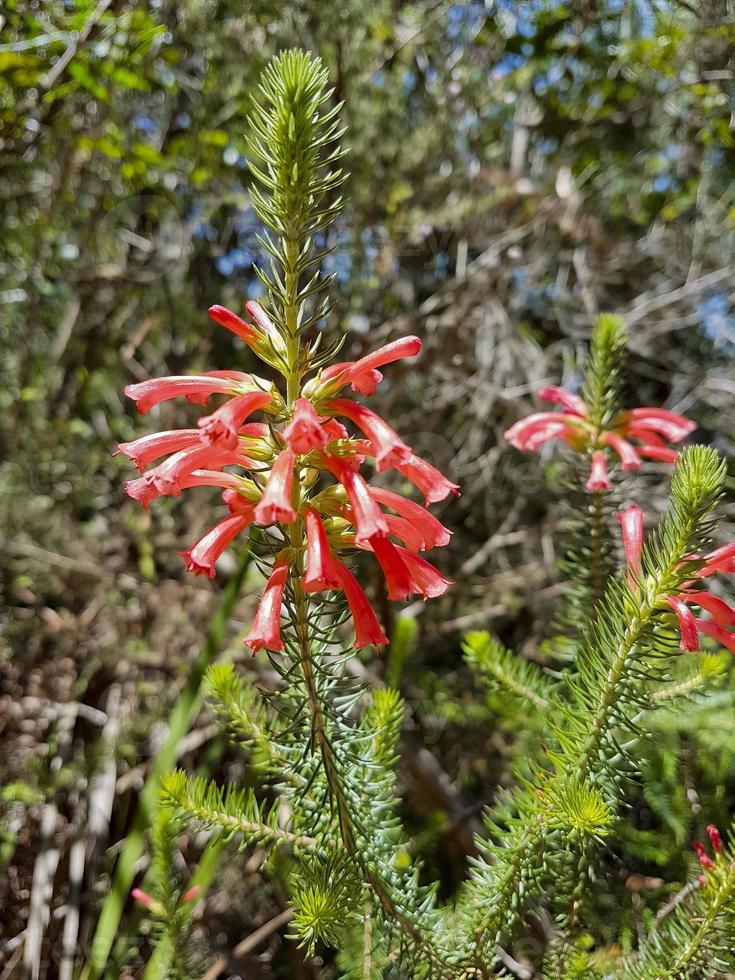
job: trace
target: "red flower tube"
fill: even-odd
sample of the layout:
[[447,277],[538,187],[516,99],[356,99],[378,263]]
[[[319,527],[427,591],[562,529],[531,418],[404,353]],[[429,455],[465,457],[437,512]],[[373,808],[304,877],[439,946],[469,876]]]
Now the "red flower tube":
[[291,502],[291,498],[296,457],[292,450],[288,449],[282,451],[277,457],[273,464],[267,484],[261,500],[255,508],[255,520],[262,525],[267,525],[275,523],[290,524],[296,520],[296,513]]
[[641,459],[632,444],[620,436],[611,432],[603,434],[603,441],[614,449],[620,458],[621,462],[621,468],[624,470],[633,470],[638,469],[641,465]]
[[249,513],[241,513],[230,515],[222,520],[203,535],[192,547],[180,553],[185,561],[186,569],[197,574],[205,574],[212,580],[215,576],[215,564],[221,555],[237,536],[253,522],[252,507]]
[[631,505],[616,514],[617,520],[622,530],[623,545],[626,562],[629,572],[629,580],[633,583],[633,575],[637,575],[640,571],[644,532],[644,525],[645,515],[641,508],[636,505]]
[[686,602],[677,597],[670,596],[666,600],[676,614],[679,624],[681,639],[680,647],[683,651],[692,652],[699,650],[699,642],[697,630],[697,624],[693,615]]
[[356,649],[371,645],[384,645],[388,643],[388,639],[378,621],[367,597],[358,582],[346,566],[341,562],[335,559],[336,569],[353,619],[355,630],[355,638],[354,645]]
[[290,448],[296,453],[305,454],[312,450],[318,450],[324,448],[330,440],[330,434],[321,426],[321,421],[312,403],[303,397],[295,400],[291,422],[284,429],[283,434]]
[[707,853],[703,845],[698,841],[693,843],[693,848],[702,866],[706,869],[711,869],[715,867],[714,863]]
[[419,555],[414,554],[399,546],[395,547],[408,571],[411,581],[411,591],[423,595],[425,600],[443,595],[452,582],[442,576],[434,566]]
[[407,462],[396,464],[395,468],[412,482],[423,493],[427,505],[442,501],[450,492],[459,495],[459,489],[458,485],[451,483],[441,472],[426,461],[416,455],[412,455]]
[[224,449],[234,449],[238,444],[238,431],[248,417],[260,408],[266,409],[272,406],[273,402],[272,395],[264,391],[253,391],[232,398],[210,415],[200,418],[197,423],[201,433],[201,440],[210,445],[216,445]]
[[284,649],[280,628],[280,621],[281,611],[288,572],[288,564],[280,559],[274,566],[259,604],[253,624],[249,633],[244,642],[248,646],[255,652],[263,648],[275,651],[280,651]]
[[398,464],[408,462],[413,454],[410,448],[402,441],[400,437],[380,416],[363,406],[346,399],[333,399],[325,406],[329,412],[347,418],[357,426],[374,446],[377,470],[381,472]]
[[408,568],[402,557],[398,548],[386,538],[376,537],[371,540],[370,544],[381,567],[388,587],[388,599],[399,601],[408,598],[414,591],[419,591],[414,585]]
[[577,434],[570,421],[575,417],[567,413],[553,412],[540,412],[531,415],[513,424],[504,434],[504,438],[512,445],[519,450],[532,451],[538,450],[542,444],[557,437],[572,444]]
[[139,411],[144,414],[157,404],[179,396],[185,396],[191,400],[206,402],[211,395],[216,394],[236,395],[242,392],[252,385],[252,376],[239,372],[213,372],[196,376],[171,376],[152,379],[125,387],[124,391],[127,396],[134,400]]
[[602,492],[610,489],[611,485],[606,464],[605,453],[601,450],[597,450],[592,453],[590,474],[584,487],[590,492]]
[[251,347],[257,350],[262,343],[263,338],[259,331],[232,311],[220,305],[214,305],[209,308],[208,314],[213,321],[226,328]]
[[142,472],[148,464],[161,457],[187,448],[191,448],[200,444],[200,432],[196,429],[180,429],[153,433],[130,442],[119,443],[112,456],[122,453],[130,459],[138,469]]
[[423,550],[429,550],[434,547],[443,546],[449,543],[452,532],[447,528],[432,514],[419,504],[387,489],[372,487],[370,491],[373,499],[379,503],[391,508],[413,525],[422,537],[424,544]]
[[341,589],[341,583],[334,558],[320,517],[316,510],[308,508],[304,510],[307,543],[306,558],[306,572],[303,582],[304,589],[308,594],[330,589]]
[[588,409],[585,403],[581,397],[565,389],[558,386],[548,386],[538,391],[538,396],[541,400],[562,405],[567,412],[585,419],[588,415]]
[[325,465],[345,488],[349,499],[356,531],[355,539],[357,544],[368,545],[371,539],[380,536],[387,537],[389,530],[385,518],[376,502],[377,492],[375,488],[370,488],[362,477],[357,473],[341,458],[324,453],[322,458]]
[[420,339],[415,336],[408,336],[392,342],[374,351],[357,361],[331,365],[322,372],[322,380],[327,381],[334,381],[341,387],[349,383],[353,390],[367,396],[372,395],[383,377],[378,368],[401,359],[416,356],[422,347]]
[[630,423],[641,426],[658,433],[671,442],[679,442],[696,429],[697,425],[689,419],[677,413],[668,410],[657,408],[641,407],[632,409],[622,413],[622,429],[625,434],[626,426],[629,430]]

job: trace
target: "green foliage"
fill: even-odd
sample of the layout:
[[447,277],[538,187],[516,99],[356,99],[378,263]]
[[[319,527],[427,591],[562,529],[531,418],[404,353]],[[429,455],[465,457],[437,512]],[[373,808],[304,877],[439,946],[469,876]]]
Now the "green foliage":
[[627,331],[622,317],[607,314],[603,314],[597,317],[593,326],[589,355],[582,392],[582,396],[589,409],[589,420],[596,429],[601,430],[608,428],[617,408],[620,392],[621,379],[627,344]]
[[711,977],[725,975],[732,970],[735,945],[735,852],[731,839],[719,854],[715,854],[714,867],[705,871],[702,881],[696,883],[682,896],[671,913],[663,918],[645,939],[637,953],[626,958],[619,975],[624,980],[684,980],[691,977]]
[[468,665],[480,674],[485,682],[517,698],[543,713],[549,708],[555,685],[533,664],[517,656],[485,632],[476,632],[465,635],[463,649]]

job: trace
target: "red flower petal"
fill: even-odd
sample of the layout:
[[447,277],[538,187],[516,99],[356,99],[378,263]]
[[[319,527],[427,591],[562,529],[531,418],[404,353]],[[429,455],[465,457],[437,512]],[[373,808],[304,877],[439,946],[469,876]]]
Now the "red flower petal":
[[603,492],[609,490],[611,486],[604,452],[600,449],[592,453],[590,473],[585,485],[585,488],[590,492]]
[[397,464],[395,468],[415,484],[424,495],[427,505],[443,500],[451,492],[459,496],[459,487],[451,482],[437,469],[429,463],[416,455],[412,455],[407,462]]
[[330,548],[326,533],[319,515],[316,510],[309,508],[304,510],[306,529],[307,548],[306,553],[306,572],[303,582],[304,589],[308,594],[330,589],[338,589],[342,588],[335,560]]
[[681,641],[680,646],[683,651],[692,652],[699,650],[699,643],[697,631],[697,624],[691,611],[688,607],[685,602],[678,598],[672,596],[667,598],[667,602],[676,614],[679,623],[681,635]]
[[358,582],[346,566],[341,562],[335,559],[335,564],[340,581],[353,618],[355,629],[355,648],[359,649],[368,645],[384,645],[388,643],[388,639],[381,627],[367,597]]
[[379,416],[368,408],[346,399],[332,399],[326,406],[330,413],[348,418],[360,429],[375,448],[376,467],[379,472],[408,461],[412,455],[411,449],[403,442],[398,434]]
[[288,565],[283,561],[278,561],[274,567],[260,601],[252,627],[244,641],[245,645],[250,647],[255,651],[264,648],[274,651],[284,650],[280,629],[280,617],[288,571]]
[[277,457],[273,464],[267,484],[261,500],[255,508],[255,517],[257,522],[262,525],[267,525],[275,523],[287,524],[292,523],[296,520],[296,513],[293,507],[291,499],[294,471],[297,456],[288,448],[282,451]]
[[206,574],[212,580],[215,576],[215,565],[217,560],[239,533],[253,523],[252,507],[249,514],[237,514],[226,517],[208,531],[190,548],[180,553],[185,561],[187,571],[191,571],[197,574]]

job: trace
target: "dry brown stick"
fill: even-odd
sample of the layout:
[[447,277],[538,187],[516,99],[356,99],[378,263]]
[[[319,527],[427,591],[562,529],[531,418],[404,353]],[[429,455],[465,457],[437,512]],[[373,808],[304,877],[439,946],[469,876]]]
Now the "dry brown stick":
[[293,908],[288,908],[256,930],[243,940],[234,948],[229,956],[219,957],[209,968],[201,980],[216,980],[229,963],[243,958],[255,949],[269,936],[291,920],[294,913]]

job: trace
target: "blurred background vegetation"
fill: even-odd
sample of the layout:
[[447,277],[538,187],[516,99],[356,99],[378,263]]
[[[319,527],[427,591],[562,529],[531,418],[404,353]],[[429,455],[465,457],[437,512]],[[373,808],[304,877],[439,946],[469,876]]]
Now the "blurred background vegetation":
[[[238,559],[225,559],[216,583],[185,577],[178,553],[212,522],[203,495],[160,500],[147,515],[122,493],[130,469],[111,455],[115,443],[148,431],[121,394],[124,384],[151,376],[251,364],[248,350],[206,318],[212,302],[241,310],[260,290],[251,264],[261,258],[249,197],[244,118],[259,74],[273,52],[296,44],[323,56],[349,129],[349,206],[322,245],[334,248],[324,266],[336,274],[336,308],[323,329],[344,335],[349,356],[403,333],[418,333],[426,344],[418,365],[393,367],[377,401],[408,441],[463,487],[441,516],[456,533],[443,569],[458,583],[441,601],[404,611],[388,660],[367,656],[355,669],[400,686],[409,704],[402,754],[405,818],[428,869],[450,899],[464,873],[481,811],[532,733],[518,734],[520,711],[475,687],[459,651],[463,631],[487,628],[531,659],[544,660],[559,589],[557,524],[563,496],[559,469],[504,446],[499,434],[534,404],[533,391],[546,381],[575,385],[591,320],[599,310],[624,314],[632,336],[628,404],[664,404],[697,420],[700,438],[728,454],[735,434],[735,270],[732,263],[735,222],[735,6],[725,0],[541,0],[452,3],[445,0],[251,0],[33,0],[7,0],[0,11],[0,345],[0,533],[3,630],[1,641],[0,976],[57,976],[86,961],[116,859],[134,827],[146,841],[140,806],[143,781],[159,764],[172,718],[182,727],[170,760],[228,781],[248,776],[198,701],[197,665],[217,654],[236,658],[265,687],[273,683],[265,659],[246,660],[241,643],[260,583],[249,569],[226,628],[204,635]],[[649,757],[627,849],[607,856],[634,934],[651,904],[687,877],[690,841],[708,820],[724,821],[735,799],[732,685],[727,661],[716,714],[671,716]],[[258,854],[232,852],[215,874],[195,928],[204,968],[224,956],[258,927],[276,922],[238,962],[247,977],[333,976],[331,961],[308,960],[286,939],[278,874],[261,871]],[[109,976],[140,976],[152,949],[125,894]],[[650,467],[636,482],[636,500],[655,513],[664,505],[664,468]],[[196,867],[207,837],[190,832],[176,849],[179,864]],[[161,412],[166,428],[187,422],[186,405]],[[148,850],[142,846],[135,873],[145,872]]]

